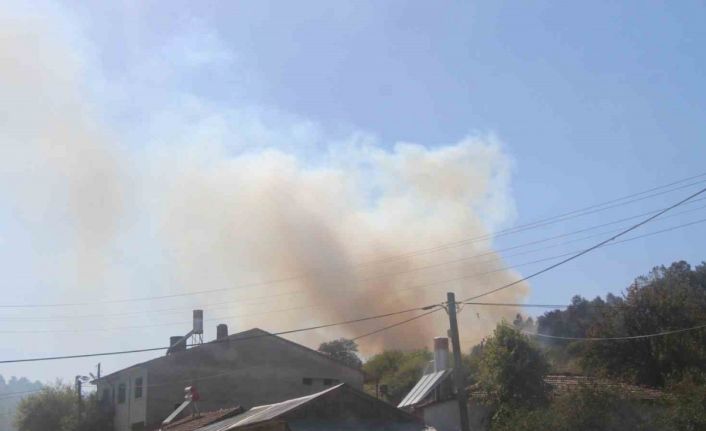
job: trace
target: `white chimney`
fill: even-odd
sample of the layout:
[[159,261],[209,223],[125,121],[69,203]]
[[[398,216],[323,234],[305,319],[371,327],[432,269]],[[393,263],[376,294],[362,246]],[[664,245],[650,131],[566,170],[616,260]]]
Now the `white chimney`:
[[449,352],[448,337],[434,337],[434,371],[440,371],[445,370],[449,368]]

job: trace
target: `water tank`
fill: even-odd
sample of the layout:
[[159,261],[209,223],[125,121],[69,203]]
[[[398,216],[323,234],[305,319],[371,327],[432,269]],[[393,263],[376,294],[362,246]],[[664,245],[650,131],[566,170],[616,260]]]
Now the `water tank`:
[[174,345],[177,343],[184,337],[182,336],[171,336],[169,345],[171,346],[170,351],[171,353],[181,351],[185,351],[186,349],[186,341],[183,342],[176,346]]
[[228,336],[228,326],[225,324],[221,324],[217,325],[217,340],[223,340],[227,338]]
[[203,334],[203,310],[193,310],[193,333],[196,334]]

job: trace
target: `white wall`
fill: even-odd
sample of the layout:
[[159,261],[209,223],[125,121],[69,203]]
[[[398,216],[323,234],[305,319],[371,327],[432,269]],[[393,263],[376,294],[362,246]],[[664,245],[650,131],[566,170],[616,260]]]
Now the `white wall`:
[[[149,391],[147,370],[141,367],[136,367],[119,374],[119,378],[109,384],[105,382],[98,385],[98,394],[102,396],[104,388],[108,388],[110,395],[110,402],[115,411],[114,422],[115,431],[131,431],[134,424],[146,421],[146,416],[147,396]],[[124,384],[126,388],[126,394],[124,403],[118,403],[119,385]],[[136,379],[142,378],[142,396],[139,398],[135,398],[135,393]]]

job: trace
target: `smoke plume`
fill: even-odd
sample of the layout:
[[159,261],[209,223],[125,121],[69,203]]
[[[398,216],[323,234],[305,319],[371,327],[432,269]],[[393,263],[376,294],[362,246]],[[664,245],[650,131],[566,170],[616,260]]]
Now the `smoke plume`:
[[[121,243],[123,249],[138,255],[142,249],[159,250],[160,258],[153,271],[179,291],[224,290],[211,295],[192,298],[193,303],[221,301],[228,306],[220,312],[206,310],[206,317],[241,315],[228,321],[233,331],[256,326],[275,331],[345,320],[437,303],[445,300],[447,291],[455,291],[459,299],[513,281],[519,275],[502,268],[502,261],[493,251],[491,241],[469,241],[451,246],[443,245],[481,237],[513,216],[509,188],[511,163],[501,144],[492,136],[472,136],[453,144],[431,147],[409,143],[386,146],[370,140],[326,140],[315,155],[292,144],[303,140],[296,127],[265,131],[254,144],[236,128],[226,139],[209,140],[209,133],[195,133],[192,141],[160,145],[141,142],[119,146],[82,86],[84,58],[66,48],[71,44],[53,34],[51,22],[22,22],[4,17],[0,26],[0,164],[4,192],[31,229],[37,228],[40,235],[55,238],[75,253],[75,273],[63,280],[65,285],[97,286],[84,296],[97,299],[111,294],[100,289],[109,276],[115,242],[136,224],[150,235]],[[444,335],[449,325],[443,312],[361,340],[366,353],[382,347],[409,348],[427,345],[433,336]],[[515,310],[493,310],[493,315],[468,309],[459,315],[465,341],[475,341],[504,317],[511,319]],[[415,315],[411,313],[375,321],[337,327],[298,338],[313,343],[336,337],[352,337]],[[517,301],[527,293],[526,284],[493,295],[494,300]]]

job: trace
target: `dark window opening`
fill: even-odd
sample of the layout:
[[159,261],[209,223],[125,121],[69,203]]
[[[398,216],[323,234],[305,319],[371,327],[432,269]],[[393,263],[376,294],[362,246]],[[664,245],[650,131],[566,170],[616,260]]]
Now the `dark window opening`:
[[124,383],[120,383],[118,387],[118,393],[117,400],[118,404],[122,404],[125,402],[126,398],[126,386]]
[[143,379],[144,378],[140,377],[135,379],[134,398],[137,399],[142,397],[143,393]]
[[331,386],[333,382],[333,379],[328,378],[324,378],[326,379],[323,379],[323,384],[326,386]]
[[108,388],[104,388],[102,392],[101,402],[109,402],[110,392]]
[[313,379],[311,378],[303,378],[302,381],[303,384],[309,386],[313,384]]

